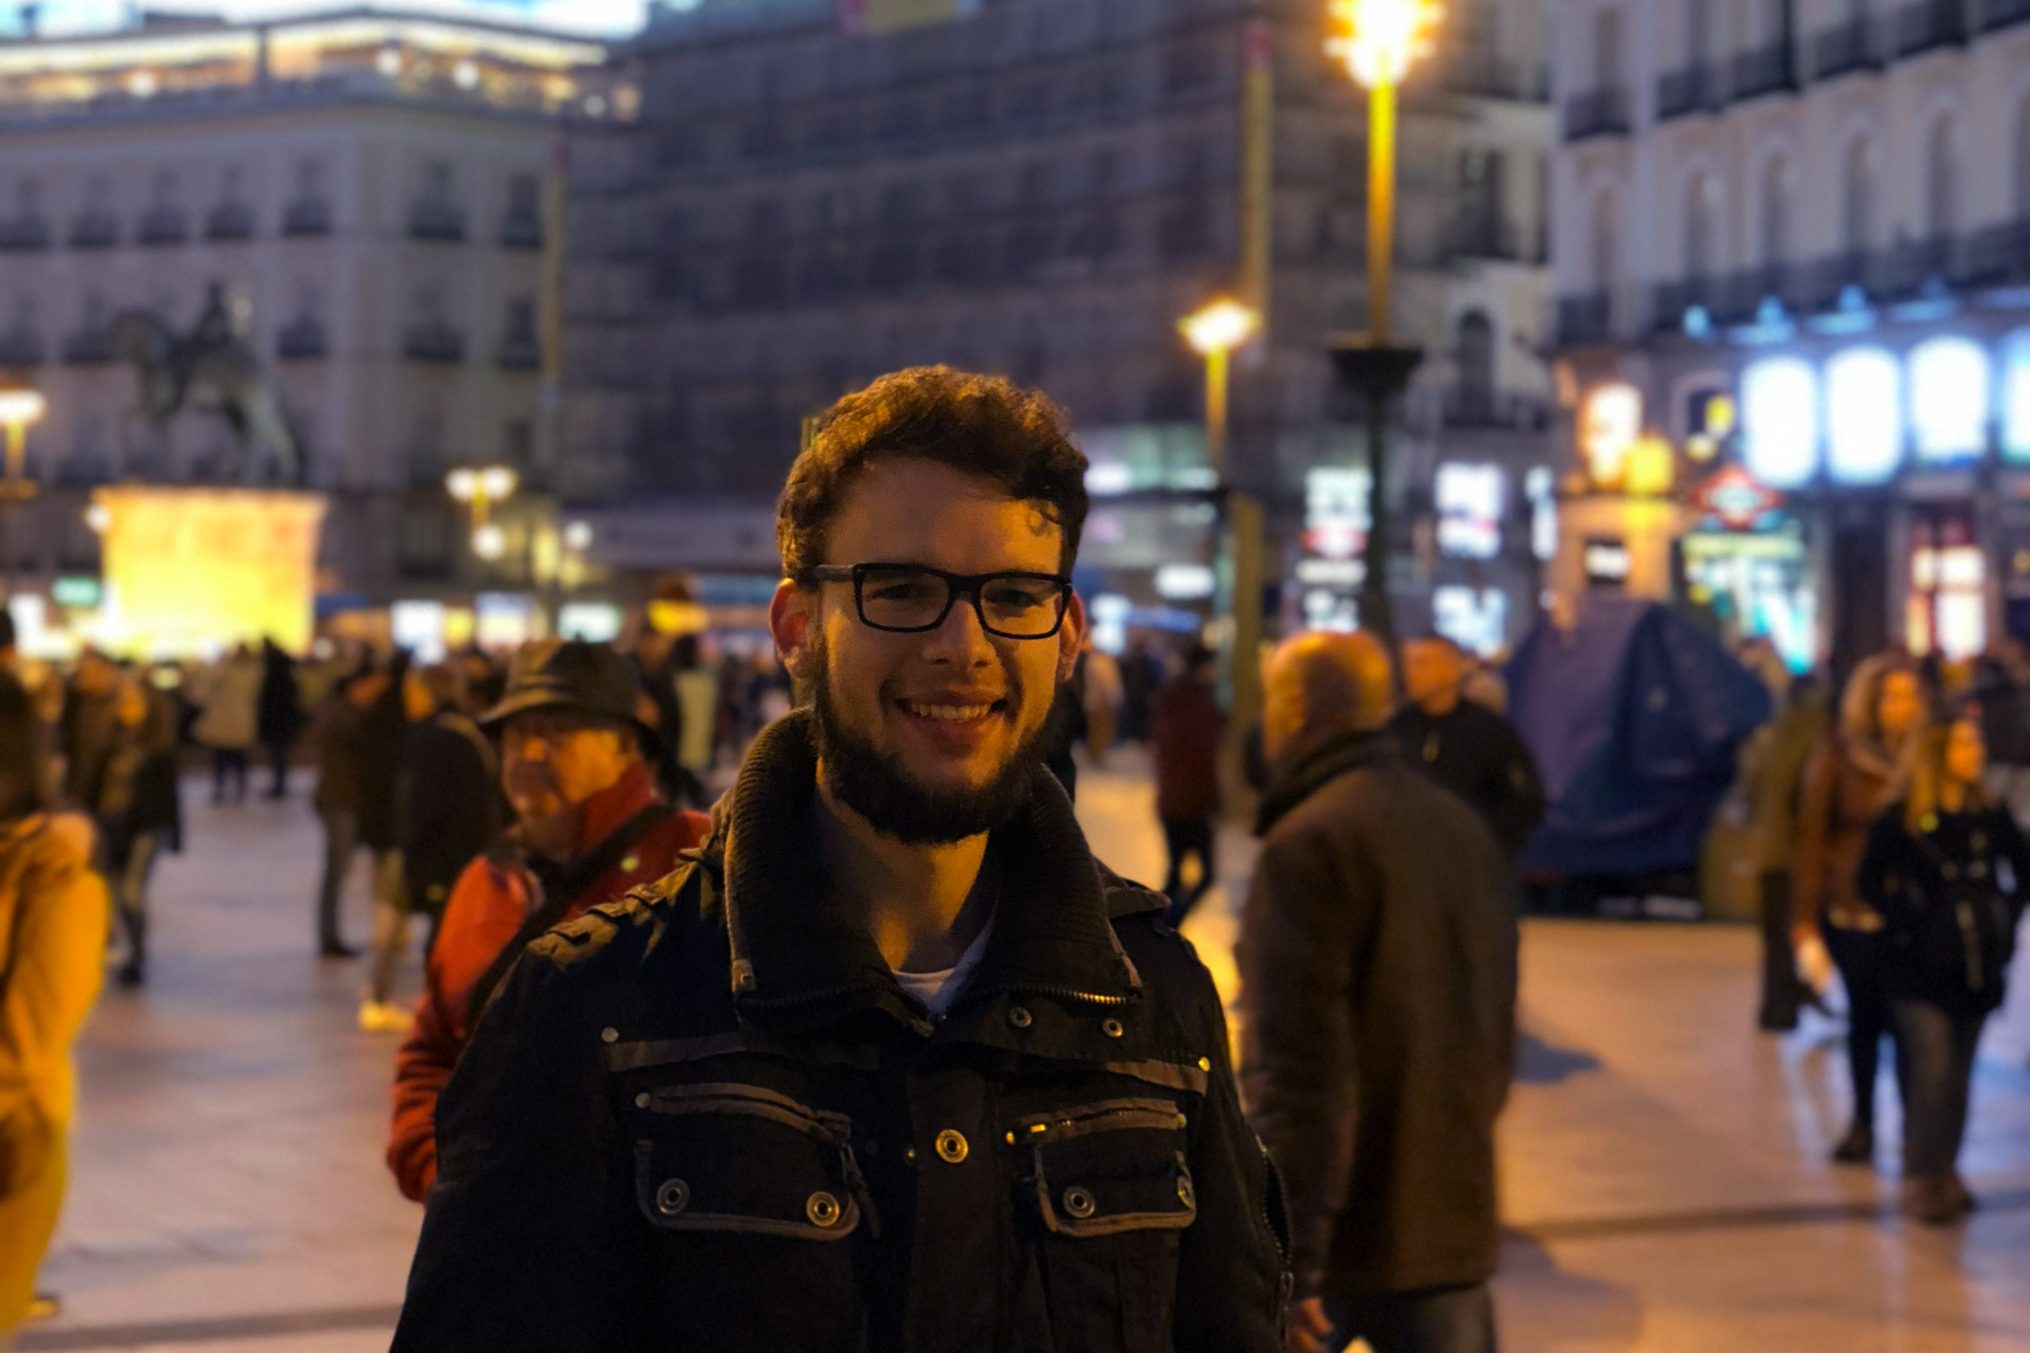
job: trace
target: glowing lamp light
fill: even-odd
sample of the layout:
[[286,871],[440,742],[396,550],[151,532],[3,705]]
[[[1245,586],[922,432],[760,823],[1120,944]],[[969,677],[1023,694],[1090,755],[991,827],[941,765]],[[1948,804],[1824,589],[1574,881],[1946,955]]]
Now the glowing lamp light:
[[1877,484],[1893,476],[1902,457],[1903,419],[1901,373],[1893,354],[1880,348],[1866,347],[1842,351],[1826,367],[1828,470],[1835,479],[1848,484]]
[[1260,321],[1256,312],[1236,300],[1221,298],[1179,321],[1179,330],[1196,351],[1207,356],[1231,352],[1246,343],[1257,331]]
[[506,553],[506,536],[502,528],[495,524],[487,524],[476,529],[472,536],[472,548],[478,557],[489,562],[501,559]]
[[1821,429],[1818,376],[1810,364],[1796,357],[1773,357],[1754,363],[1744,370],[1741,382],[1741,414],[1743,429],[1743,458],[1748,469],[1759,480],[1779,489],[1792,489],[1809,482],[1818,470]]
[[1631,495],[1641,497],[1664,497],[1671,493],[1675,478],[1675,459],[1670,443],[1654,435],[1640,438],[1629,449],[1626,462],[1625,489]]
[[1917,455],[1932,461],[1951,461],[1975,457],[1985,450],[1991,397],[1989,360],[1983,347],[1968,338],[1945,336],[1929,340],[1912,351],[1909,360],[1910,400]]
[[461,502],[484,500],[496,501],[510,497],[518,486],[518,477],[512,469],[504,466],[463,467],[450,471],[446,477],[446,487],[451,496]]
[[1616,382],[1593,388],[1586,397],[1580,417],[1579,445],[1593,483],[1603,488],[1620,486],[1626,475],[1628,457],[1641,434],[1643,403],[1640,391],[1628,382]]
[[1329,15],[1332,32],[1326,43],[1327,53],[1344,64],[1350,76],[1364,88],[1400,84],[1416,60],[1429,54],[1442,9],[1434,0],[1331,0]]
[[2004,432],[2004,453],[2013,461],[2030,461],[2030,328],[2011,334],[2005,349]]
[[0,425],[23,426],[39,421],[46,412],[47,402],[44,396],[35,389],[22,387],[0,389]]
[[111,509],[100,503],[94,503],[85,510],[84,519],[87,525],[95,534],[104,535],[110,528],[112,521]]
[[572,550],[582,552],[590,548],[594,537],[593,529],[590,524],[582,521],[568,523],[564,532],[564,540],[567,547]]
[[500,466],[486,468],[480,472],[481,486],[487,497],[497,500],[507,498],[514,493],[518,485],[518,477],[512,469]]

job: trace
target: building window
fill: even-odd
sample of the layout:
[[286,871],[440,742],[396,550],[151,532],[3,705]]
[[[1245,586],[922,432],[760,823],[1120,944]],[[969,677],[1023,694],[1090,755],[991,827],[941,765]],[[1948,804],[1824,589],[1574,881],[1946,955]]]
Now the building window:
[[1694,175],[1687,186],[1684,218],[1683,277],[1687,282],[1705,281],[1711,274],[1714,262],[1717,208],[1715,199],[1717,195],[1712,176],[1703,172]]
[[1702,66],[1711,59],[1713,22],[1712,0],[1687,0],[1685,7],[1686,25],[1685,53],[1688,66]]
[[1456,360],[1460,411],[1470,419],[1483,422],[1493,415],[1495,402],[1495,353],[1494,326],[1484,311],[1475,308],[1464,315],[1458,324]]
[[1952,236],[1959,229],[1961,218],[1961,177],[1958,159],[1959,149],[1954,119],[1948,114],[1942,114],[1934,123],[1927,141],[1926,184],[1927,231],[1930,239],[1937,240]]
[[1882,348],[1864,347],[1842,351],[1827,364],[1826,373],[1829,472],[1835,480],[1849,484],[1878,484],[1894,475],[1902,457],[1905,422],[1902,406],[1902,374],[1893,355]]
[[1912,351],[1909,360],[1910,405],[1917,455],[1931,462],[1959,461],[1976,457],[1985,450],[1991,398],[1990,373],[1988,355],[1978,343],[1966,338],[1948,336],[1927,340]]
[[1617,7],[1607,7],[1596,13],[1593,27],[1594,89],[1602,91],[1618,88],[1622,82],[1622,15]]
[[1790,254],[1792,202],[1792,175],[1788,159],[1777,155],[1767,163],[1763,177],[1760,228],[1760,257],[1765,267],[1774,268],[1787,262]]
[[1821,429],[1818,376],[1804,359],[1776,356],[1755,362],[1743,372],[1741,416],[1745,462],[1750,472],[1770,486],[1787,490],[1803,486],[1815,476],[1818,466]]
[[1595,291],[1601,294],[1611,293],[1618,281],[1619,269],[1618,224],[1616,218],[1616,204],[1611,194],[1602,192],[1595,200],[1592,216],[1592,235],[1590,257]]
[[2013,190],[2014,216],[2019,221],[2030,221],[2030,94],[2026,94],[2018,110],[2015,131],[2015,154]]
[[1867,136],[1856,136],[1849,144],[1844,158],[1841,194],[1841,226],[1843,250],[1850,255],[1862,254],[1873,248],[1877,235],[1875,226],[1876,180],[1873,150]]

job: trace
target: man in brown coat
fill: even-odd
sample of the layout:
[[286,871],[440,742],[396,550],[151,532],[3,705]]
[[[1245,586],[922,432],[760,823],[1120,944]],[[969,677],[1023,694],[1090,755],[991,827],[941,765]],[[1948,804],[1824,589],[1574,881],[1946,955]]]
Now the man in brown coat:
[[1263,850],[1243,919],[1240,946],[1246,1020],[1241,1076],[1253,1123],[1282,1171],[1289,1203],[1296,1302],[1288,1322],[1288,1347],[1303,1352],[1340,1349],[1359,1336],[1377,1353],[1492,1353],[1495,1327],[1488,1288],[1498,1249],[1493,1130],[1513,1069],[1517,926],[1505,885],[1506,857],[1475,810],[1409,765],[1386,728],[1394,687],[1388,652],[1371,636],[1311,634],[1285,643],[1265,674],[1265,740],[1273,778],[1260,815]]

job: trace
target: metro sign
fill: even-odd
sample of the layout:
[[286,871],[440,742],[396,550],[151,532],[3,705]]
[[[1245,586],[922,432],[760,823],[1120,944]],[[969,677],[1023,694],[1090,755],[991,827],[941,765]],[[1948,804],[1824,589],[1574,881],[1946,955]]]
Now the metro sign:
[[1764,484],[1745,469],[1737,465],[1725,468],[1708,479],[1695,490],[1692,499],[1693,505],[1701,514],[1715,518],[1727,529],[1741,531],[1752,529],[1763,517],[1782,508],[1785,500],[1781,493]]

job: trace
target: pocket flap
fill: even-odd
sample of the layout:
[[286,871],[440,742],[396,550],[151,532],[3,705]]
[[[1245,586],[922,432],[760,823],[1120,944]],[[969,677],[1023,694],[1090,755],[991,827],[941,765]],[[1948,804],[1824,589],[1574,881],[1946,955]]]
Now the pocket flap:
[[742,1093],[746,1087],[712,1086],[704,1094],[660,1092],[650,1097],[651,1134],[636,1141],[636,1188],[639,1211],[661,1230],[758,1234],[817,1241],[837,1241],[854,1233],[861,1224],[863,1183],[851,1151],[849,1122],[838,1115],[822,1114],[770,1092]]
[[1049,1232],[1086,1239],[1137,1230],[1180,1230],[1190,1226],[1196,1218],[1195,1192],[1185,1150],[1185,1116],[1171,1103],[1160,1101],[1114,1101],[1026,1122],[1021,1127],[1032,1145],[1035,1195],[1041,1219]]

